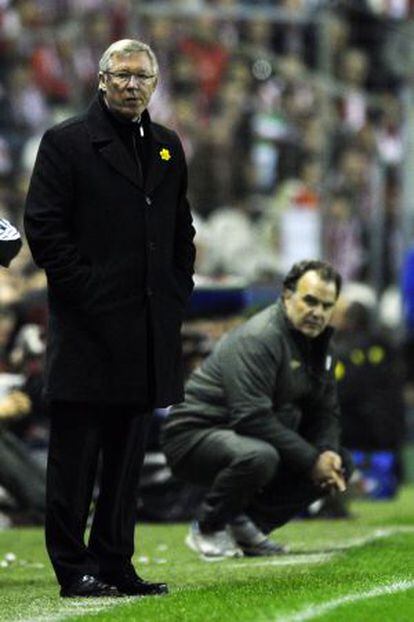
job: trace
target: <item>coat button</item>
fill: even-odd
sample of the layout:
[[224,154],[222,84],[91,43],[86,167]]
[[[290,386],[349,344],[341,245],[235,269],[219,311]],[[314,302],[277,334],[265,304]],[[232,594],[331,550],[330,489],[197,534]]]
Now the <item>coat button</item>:
[[151,252],[154,252],[156,250],[156,246],[155,242],[152,242],[152,241],[148,243],[148,247]]
[[147,289],[147,295],[148,297],[152,297],[154,293],[154,292],[149,286]]
[[152,199],[148,196],[146,196],[145,199],[146,204],[149,206],[152,204]]

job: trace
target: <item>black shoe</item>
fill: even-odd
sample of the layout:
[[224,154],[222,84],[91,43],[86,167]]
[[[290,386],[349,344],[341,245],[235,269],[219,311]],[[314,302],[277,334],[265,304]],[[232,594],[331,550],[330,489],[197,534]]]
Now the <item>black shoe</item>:
[[111,584],[116,586],[117,590],[123,595],[137,596],[158,595],[163,595],[168,593],[168,586],[164,583],[153,583],[145,581],[136,574],[135,570],[132,566],[117,572],[112,572],[103,574],[103,579]]
[[280,555],[288,552],[287,547],[268,539],[265,534],[261,531],[249,517],[245,515],[238,515],[229,526],[230,531],[244,555],[256,557],[263,556],[271,556]]
[[259,543],[253,544],[248,544],[238,543],[243,552],[245,556],[255,557],[264,556],[275,556],[285,554],[288,552],[288,548],[280,544],[272,541],[267,538]]
[[115,597],[120,596],[120,594],[115,586],[103,582],[94,576],[86,574],[78,578],[69,584],[61,587],[60,594],[61,597]]

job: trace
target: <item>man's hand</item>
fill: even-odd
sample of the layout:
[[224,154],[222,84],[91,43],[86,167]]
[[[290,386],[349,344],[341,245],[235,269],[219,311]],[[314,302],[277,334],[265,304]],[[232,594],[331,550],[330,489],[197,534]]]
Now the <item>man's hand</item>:
[[343,473],[341,457],[335,452],[328,450],[320,454],[312,470],[312,478],[314,483],[325,489],[337,490],[343,493],[346,489],[346,484]]
[[10,393],[0,400],[0,420],[16,419],[15,418],[27,415],[30,411],[31,407],[31,402],[29,397],[21,391],[15,390]]

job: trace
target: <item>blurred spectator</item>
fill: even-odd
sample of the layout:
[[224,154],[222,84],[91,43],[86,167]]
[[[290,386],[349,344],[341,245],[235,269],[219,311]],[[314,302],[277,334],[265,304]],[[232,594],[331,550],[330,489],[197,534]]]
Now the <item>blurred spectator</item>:
[[[23,521],[30,524],[38,524],[43,521],[45,505],[45,469],[37,463],[29,453],[27,444],[20,439],[13,428],[15,422],[34,414],[35,396],[40,395],[41,379],[41,358],[44,348],[43,343],[38,342],[34,347],[33,332],[39,331],[37,326],[26,326],[20,332],[25,334],[15,339],[18,323],[17,308],[23,288],[11,269],[0,271],[0,485],[2,489],[0,508],[12,516],[11,524],[19,524]],[[18,230],[2,219],[0,242],[0,264],[7,266],[20,249],[21,241]],[[29,364],[29,357],[35,352],[37,359],[37,374],[39,391],[33,388],[34,366]],[[40,399],[36,409],[41,410]],[[7,508],[3,507],[5,499]],[[28,334],[31,329],[32,337]],[[18,347],[20,351],[16,357]]]
[[18,7],[11,6],[11,2],[8,0],[3,0],[0,5],[0,81],[7,70],[8,64],[13,61],[13,58],[17,43],[22,35],[21,15]]
[[338,356],[336,375],[338,382],[338,394],[341,407],[343,443],[350,449],[367,452],[382,451],[391,451],[398,455],[404,439],[405,429],[405,418],[403,396],[404,377],[401,354],[389,339],[385,331],[373,327],[369,308],[358,302],[353,302],[347,306],[341,323],[336,334],[335,343]]
[[345,280],[349,281],[357,277],[360,269],[364,261],[364,253],[362,243],[362,227],[358,216],[348,195],[344,192],[339,191],[330,196],[328,205],[326,207],[325,234],[327,256],[336,269],[340,270]]
[[350,25],[341,13],[336,13],[330,12],[329,19],[326,23],[328,34],[327,34],[330,46],[330,60],[331,70],[336,79],[341,79],[342,61],[344,55],[349,47],[350,35]]
[[206,14],[196,18],[189,35],[184,37],[180,43],[180,51],[189,57],[197,69],[198,85],[204,97],[204,107],[207,114],[212,101],[220,86],[221,80],[228,62],[228,53],[223,44],[217,38],[217,25],[214,19]]
[[401,104],[396,97],[389,93],[383,96],[383,106],[381,111],[372,127],[375,136],[378,152],[381,159],[388,167],[392,166],[396,167],[401,161],[403,155],[402,132],[402,126],[403,118]]
[[[216,114],[207,128],[200,131],[189,166],[190,190],[195,209],[200,215],[205,216],[225,205],[232,205],[246,194],[248,181],[246,177],[248,163],[245,158],[242,150],[238,148],[236,125],[242,131],[242,119],[235,115]],[[233,93],[226,91],[223,96],[231,97]]]
[[266,209],[262,215],[259,226],[263,242],[265,243],[269,254],[277,254],[281,251],[282,223],[284,214],[289,213],[293,210],[306,211],[316,211],[320,208],[322,168],[321,160],[317,157],[308,156],[303,158],[296,177],[291,177],[281,182],[275,195],[269,197]]
[[30,60],[36,82],[47,99],[52,104],[69,102],[70,87],[65,75],[65,57],[64,50],[58,39],[55,38],[48,41],[42,40],[35,46]]
[[350,48],[344,54],[341,60],[340,75],[346,86],[346,93],[340,100],[341,115],[346,127],[354,131],[360,129],[363,125],[366,119],[367,111],[367,105],[366,98],[363,93],[369,68],[369,60],[366,54],[359,50]]
[[232,207],[224,207],[214,212],[207,221],[199,227],[200,235],[204,241],[205,249],[197,263],[197,267],[200,274],[222,278],[228,275],[244,277],[247,281],[259,281],[273,277],[278,273],[277,254],[260,243],[259,234],[248,212],[248,205],[240,201]]
[[44,94],[36,81],[36,76],[28,66],[21,65],[16,67],[10,72],[8,80],[8,95],[10,102],[13,102],[12,108],[13,124],[23,136],[28,136],[46,127],[50,120],[50,109]]
[[45,505],[45,484],[46,478],[45,469],[34,460],[28,452],[27,447],[17,436],[7,429],[7,424],[18,418],[26,416],[30,412],[31,402],[27,394],[19,390],[14,390],[0,398],[0,484],[9,494],[6,510],[11,517],[13,524],[42,524],[44,519]]

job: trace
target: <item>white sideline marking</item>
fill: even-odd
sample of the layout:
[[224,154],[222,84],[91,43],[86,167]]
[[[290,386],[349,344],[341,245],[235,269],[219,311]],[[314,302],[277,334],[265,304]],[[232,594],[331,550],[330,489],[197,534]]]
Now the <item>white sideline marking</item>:
[[[264,560],[257,562],[235,562],[226,565],[232,568],[259,566],[276,566],[323,563],[330,560],[338,554],[334,550],[324,553],[302,554],[300,553],[283,555],[279,558],[275,558]],[[327,543],[327,548],[338,550],[339,551],[363,546],[379,539],[387,538],[400,533],[414,533],[414,526],[399,526],[401,527],[380,528],[368,535],[350,539],[345,542]]]
[[305,622],[314,619],[334,610],[335,609],[344,605],[353,604],[357,602],[385,595],[388,595],[409,590],[414,588],[414,581],[409,581],[403,580],[391,584],[379,586],[363,592],[351,593],[345,596],[336,598],[319,605],[308,605],[298,612],[282,617],[277,617],[275,622]]
[[354,538],[348,540],[344,543],[338,542],[327,545],[334,549],[346,549],[360,546],[364,546],[364,545],[382,538],[387,538],[400,533],[414,533],[414,526],[400,526],[398,527],[380,528],[375,530],[374,532],[368,535]]
[[235,562],[231,564],[226,564],[227,567],[236,568],[252,567],[271,566],[285,566],[289,565],[312,564],[322,563],[328,561],[337,554],[332,552],[333,553],[309,554],[297,554],[293,556],[281,556],[281,558],[264,560],[256,562]]
[[98,613],[120,606],[137,599],[125,597],[117,597],[115,598],[105,598],[71,599],[69,604],[62,603],[62,609],[54,613],[27,618],[27,619],[18,618],[11,622],[59,622],[73,616],[79,616]]

